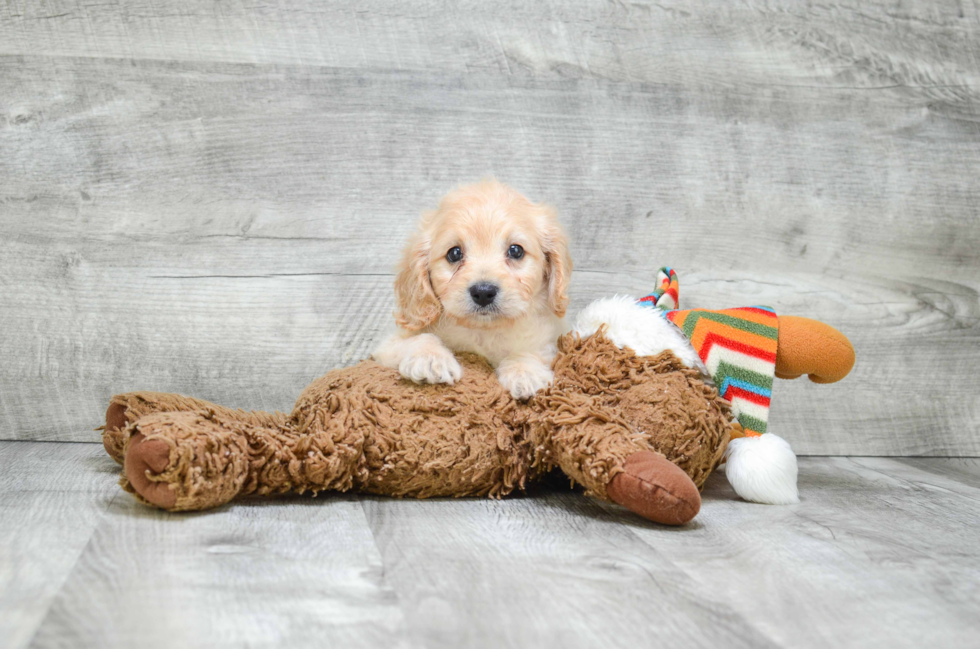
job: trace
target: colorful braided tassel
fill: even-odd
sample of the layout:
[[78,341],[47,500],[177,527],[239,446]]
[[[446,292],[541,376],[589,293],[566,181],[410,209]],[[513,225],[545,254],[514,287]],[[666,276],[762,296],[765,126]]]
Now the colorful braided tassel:
[[747,436],[757,436],[766,433],[775,366],[778,337],[778,319],[773,309],[766,306],[757,306],[718,310],[695,309],[691,310],[677,310],[679,283],[673,268],[665,267],[658,272],[658,287],[653,293],[638,300],[639,304],[660,309],[666,319],[678,327],[690,341],[713,379],[721,395],[732,403],[733,412]]
[[665,311],[677,309],[679,303],[678,298],[679,283],[675,271],[669,267],[662,267],[658,272],[657,282],[658,286],[651,294],[641,298],[637,302],[642,305],[645,306],[657,307]]

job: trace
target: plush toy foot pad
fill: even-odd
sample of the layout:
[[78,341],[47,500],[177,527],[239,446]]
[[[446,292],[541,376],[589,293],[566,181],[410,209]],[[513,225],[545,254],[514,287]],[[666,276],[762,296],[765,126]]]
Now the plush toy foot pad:
[[167,482],[156,482],[149,479],[147,471],[157,474],[164,472],[170,464],[170,447],[163,441],[156,439],[146,440],[142,433],[136,432],[130,441],[125,460],[125,468],[126,478],[132,486],[144,499],[152,504],[165,509],[170,509],[175,505],[176,495]]
[[607,494],[613,501],[650,520],[667,525],[682,525],[694,518],[700,509],[701,499],[696,485],[684,471],[661,455],[648,451],[640,451],[627,458],[623,471],[615,476],[606,487]]

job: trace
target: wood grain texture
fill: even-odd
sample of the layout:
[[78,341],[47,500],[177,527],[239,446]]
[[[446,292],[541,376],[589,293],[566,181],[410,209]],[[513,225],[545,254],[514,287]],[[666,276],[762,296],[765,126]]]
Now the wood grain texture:
[[0,619],[5,647],[322,647],[569,647],[668,645],[782,647],[883,647],[972,646],[979,631],[978,608],[980,464],[959,458],[800,458],[801,504],[778,508],[739,501],[720,474],[708,480],[699,517],[681,529],[646,523],[620,507],[589,499],[554,480],[522,498],[417,501],[325,494],[317,498],[248,499],[207,513],[172,515],[140,505],[116,486],[116,467],[97,444],[0,442],[3,524],[0,533]]
[[288,408],[303,385],[329,368],[362,359],[391,322],[391,265],[416,216],[455,183],[493,174],[558,207],[573,236],[573,309],[605,294],[648,290],[656,267],[668,263],[680,271],[683,306],[722,307],[755,302],[825,320],[851,336],[859,355],[854,373],[840,386],[778,385],[771,423],[801,454],[980,455],[980,99],[980,22],[977,7],[932,2],[839,4],[609,3],[359,3],[357,11],[301,1],[287,8],[265,3],[0,3],[0,404],[0,437],[90,441],[110,393],[134,389],[176,390],[240,407]]
[[770,647],[775,645],[742,616],[734,614],[730,604],[698,587],[668,559],[638,539],[630,527],[605,514],[597,503],[577,494],[559,492],[540,497],[516,499],[503,506],[495,501],[395,501],[388,499],[368,499],[363,504],[385,563],[385,578],[400,596],[410,635],[422,646],[512,647],[571,646],[643,646],[654,638],[665,646],[681,643],[695,647]]
[[[99,526],[89,532],[88,544],[52,600],[30,643],[34,647],[121,646],[161,647],[282,646],[404,647],[404,621],[394,593],[382,583],[383,566],[357,497],[333,494],[324,498],[270,499],[250,502],[195,516],[166,515],[141,505],[116,487]],[[101,455],[102,464],[115,465],[96,445],[85,445]],[[21,563],[34,564],[44,559],[21,556]]]
[[119,468],[94,444],[56,444],[0,442],[0,645],[7,647],[25,647],[82,553],[113,499],[123,495],[116,484]]
[[903,461],[919,469],[929,472],[937,473],[958,482],[974,487],[980,488],[980,458],[910,458]]
[[[955,479],[905,463],[883,458],[805,458],[801,465],[801,505],[784,508],[748,505],[739,501],[725,480],[714,480],[704,495],[712,513],[697,531],[682,539],[653,530],[639,529],[635,532],[699,583],[714,585],[714,593],[738,612],[752,617],[758,629],[781,646],[922,646],[926,645],[965,646],[975,643],[980,621],[972,612],[980,603],[980,596],[975,587],[980,575],[974,531],[980,522],[977,503],[980,490]],[[700,548],[696,555],[688,552],[693,544]]]

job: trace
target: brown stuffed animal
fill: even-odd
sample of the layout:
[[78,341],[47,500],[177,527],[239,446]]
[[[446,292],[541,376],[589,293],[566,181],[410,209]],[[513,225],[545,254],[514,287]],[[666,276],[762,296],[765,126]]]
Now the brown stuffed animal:
[[[108,454],[125,466],[120,484],[143,502],[173,511],[206,509],[224,504],[238,496],[352,490],[391,496],[505,496],[556,467],[594,496],[613,501],[652,521],[677,525],[691,520],[700,509],[699,489],[725,456],[731,439],[727,475],[738,493],[748,500],[778,504],[796,501],[796,457],[783,439],[751,430],[758,425],[757,394],[733,393],[729,381],[750,375],[711,373],[707,366],[716,362],[718,326],[731,328],[743,317],[744,332],[730,331],[739,355],[771,338],[772,374],[792,379],[805,373],[819,383],[837,381],[849,372],[855,357],[846,337],[821,322],[761,311],[762,307],[716,311],[658,311],[649,297],[636,301],[626,298],[599,299],[582,312],[575,330],[558,340],[554,383],[527,402],[517,402],[499,384],[491,367],[480,357],[460,354],[464,377],[454,385],[418,385],[401,378],[398,371],[370,361],[330,372],[304,389],[290,414],[234,410],[175,394],[136,392],[114,396],[107,411],[103,440]],[[670,306],[677,306],[676,275],[667,268],[657,300],[669,289]],[[700,317],[713,339],[690,324]],[[720,397],[716,385],[723,384],[734,404]]]
[[611,499],[654,521],[678,525],[695,517],[701,504],[698,490],[723,456],[731,431],[729,407],[698,371],[684,366],[669,350],[655,357],[639,357],[627,349],[619,349],[600,332],[583,339],[569,333],[560,340],[553,385],[525,403],[515,401],[499,384],[490,366],[478,356],[462,355],[463,379],[454,385],[416,385],[401,378],[397,371],[370,361],[328,373],[304,389],[291,414],[237,411],[179,395],[139,392],[114,396],[107,412],[104,442],[109,454],[124,465],[123,487],[148,504],[175,511],[213,508],[241,495],[353,489],[390,496],[505,496],[556,466],[598,498]]

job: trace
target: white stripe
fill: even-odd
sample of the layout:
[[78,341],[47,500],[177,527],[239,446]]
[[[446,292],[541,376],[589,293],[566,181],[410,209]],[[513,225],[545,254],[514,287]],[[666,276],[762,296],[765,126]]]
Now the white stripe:
[[737,414],[743,413],[767,423],[768,418],[769,408],[765,406],[737,397],[733,400],[733,410],[737,410]]
[[723,347],[720,343],[716,342],[709,353],[706,365],[710,374],[714,377],[720,363],[724,361],[731,365],[742,367],[766,376],[772,376],[774,371],[774,363],[730,349]]

